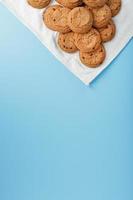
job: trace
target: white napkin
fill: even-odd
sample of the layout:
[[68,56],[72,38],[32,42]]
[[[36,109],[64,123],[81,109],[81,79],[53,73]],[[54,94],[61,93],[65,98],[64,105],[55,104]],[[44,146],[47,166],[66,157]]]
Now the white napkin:
[[[44,25],[42,18],[42,14],[44,9],[41,10],[33,8],[32,7],[28,5],[27,0],[1,0],[1,3],[5,5],[13,14],[15,14],[18,19],[29,28],[46,47],[54,54],[56,58],[62,62],[66,67],[82,81],[87,85],[99,75],[112,61],[120,52],[128,42],[131,38],[133,35],[133,0],[123,0],[122,3],[122,8],[120,12],[114,19],[115,22],[117,27],[117,32],[116,36],[112,41],[105,44],[105,47],[107,51],[107,57],[104,63],[99,67],[95,69],[85,67],[80,61],[79,58],[78,53],[70,54],[64,52],[58,48],[56,41],[57,37],[57,33],[50,30]],[[52,1],[52,4],[56,2]]]

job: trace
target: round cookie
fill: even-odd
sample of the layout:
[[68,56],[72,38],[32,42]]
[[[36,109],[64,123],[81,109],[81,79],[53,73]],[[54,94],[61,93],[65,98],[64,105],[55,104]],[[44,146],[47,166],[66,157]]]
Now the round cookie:
[[68,53],[72,53],[77,51],[77,48],[74,42],[74,33],[72,32],[68,32],[70,33],[60,33],[58,39],[58,44],[62,50]]
[[61,33],[66,33],[71,31],[68,25],[68,20],[67,22],[68,15],[70,11],[70,9],[68,8],[63,7],[59,5],[52,5],[54,6],[50,6],[44,11],[43,15],[43,19],[46,26],[50,29],[54,31],[63,32]]
[[110,7],[111,11],[113,17],[117,15],[119,12],[121,8],[121,0],[108,0],[107,5]]
[[96,8],[99,7],[104,6],[104,4],[108,1],[106,0],[83,0],[83,2],[87,5],[92,8]]
[[83,1],[82,3],[82,0],[56,0],[58,3],[62,5],[71,9],[78,6],[82,5]]
[[80,51],[80,59],[83,64],[89,67],[93,68],[97,67],[102,64],[105,59],[106,55],[105,48],[104,49],[103,45],[99,45],[101,46],[95,51],[89,53],[83,52]]
[[93,18],[91,13],[87,8],[81,7],[77,7],[73,9],[69,12],[68,19],[68,24],[70,28],[73,32],[80,33],[84,33],[88,32],[91,28],[93,23]]
[[113,21],[114,20],[110,20],[108,24],[104,27],[99,29],[98,30],[101,36],[102,42],[106,42],[112,40],[114,38],[116,31],[116,27]]
[[30,5],[35,8],[41,9],[47,6],[49,5],[47,4],[49,4],[51,0],[27,0],[27,1],[29,4]]
[[99,8],[95,8],[91,9],[92,13],[93,13],[93,17],[94,21],[93,22],[93,26],[97,28],[101,28],[107,25],[109,22],[112,16],[110,8],[105,4],[104,6]]
[[96,29],[92,28],[88,33],[83,34],[75,33],[74,39],[75,37],[75,43],[78,49],[83,52],[90,52],[94,51],[99,48],[99,47],[101,43],[101,38],[99,33]]

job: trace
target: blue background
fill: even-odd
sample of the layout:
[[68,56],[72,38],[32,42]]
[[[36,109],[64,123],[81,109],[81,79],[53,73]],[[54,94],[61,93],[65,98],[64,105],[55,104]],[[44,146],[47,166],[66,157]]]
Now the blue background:
[[0,5],[0,78],[0,200],[89,200],[133,200],[133,138],[133,80],[133,41],[131,41],[115,61],[95,80],[91,86],[87,87],[70,73],[62,64],[57,61],[49,51],[45,48],[41,44],[30,31],[25,28],[8,10]]

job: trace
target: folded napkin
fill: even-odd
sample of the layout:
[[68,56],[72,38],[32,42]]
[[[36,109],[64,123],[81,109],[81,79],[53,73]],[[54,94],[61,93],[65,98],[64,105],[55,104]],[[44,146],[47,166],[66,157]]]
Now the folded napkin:
[[[81,63],[79,59],[78,53],[70,54],[64,52],[58,48],[56,40],[57,40],[57,33],[50,30],[44,25],[42,18],[42,14],[44,10],[44,9],[41,10],[33,8],[32,7],[28,5],[27,0],[1,0],[1,3],[7,7],[12,13],[16,15],[16,17],[34,33],[37,37],[55,56],[61,62],[74,74],[82,81],[87,85],[93,81],[112,61],[120,52],[128,42],[131,38],[133,35],[133,0],[123,0],[122,3],[122,8],[120,12],[114,19],[115,22],[117,27],[117,31],[116,36],[112,41],[105,44],[105,47],[107,51],[107,55],[106,59],[103,64],[99,67],[94,69],[90,68],[88,68],[82,64]],[[51,4],[52,4],[56,3],[53,0]]]

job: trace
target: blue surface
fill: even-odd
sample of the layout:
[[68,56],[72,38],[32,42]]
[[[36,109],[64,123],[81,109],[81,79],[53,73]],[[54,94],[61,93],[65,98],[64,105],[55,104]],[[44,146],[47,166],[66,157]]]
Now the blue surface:
[[45,49],[29,30],[28,30],[5,8],[0,6],[0,69],[0,200],[133,200],[133,194],[133,125],[133,61],[132,57],[133,47],[133,41],[131,41],[120,55],[110,66],[106,71],[96,79],[90,87],[85,86],[76,78]]

